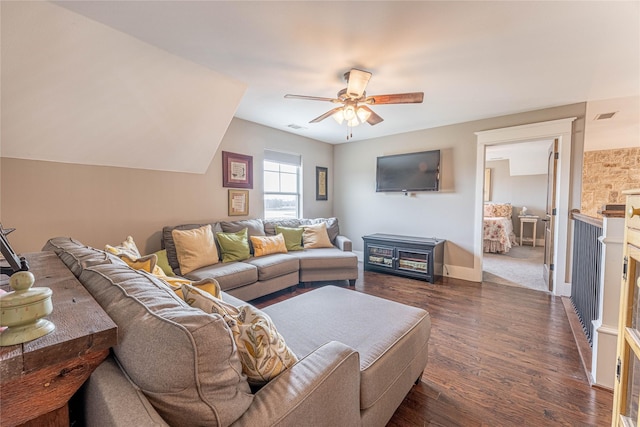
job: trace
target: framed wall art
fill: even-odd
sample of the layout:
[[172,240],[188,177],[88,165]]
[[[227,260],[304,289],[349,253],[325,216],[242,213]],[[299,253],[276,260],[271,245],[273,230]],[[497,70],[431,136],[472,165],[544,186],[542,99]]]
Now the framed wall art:
[[327,188],[328,178],[327,179],[328,173],[328,168],[324,167],[316,167],[316,200],[328,200],[328,192]]
[[249,211],[249,190],[231,190],[231,188],[228,192],[228,216],[244,216],[248,215]]
[[253,173],[252,156],[245,155],[223,151],[222,153],[223,159],[223,187],[242,188],[253,189]]

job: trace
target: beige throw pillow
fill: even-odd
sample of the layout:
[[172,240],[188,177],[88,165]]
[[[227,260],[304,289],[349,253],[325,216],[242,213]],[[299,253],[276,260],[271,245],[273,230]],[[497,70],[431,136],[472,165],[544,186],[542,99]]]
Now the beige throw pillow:
[[333,247],[333,246],[328,236],[327,230],[326,223],[323,222],[318,224],[310,225],[303,226],[303,232],[302,236],[303,244],[304,248],[329,248]]
[[176,229],[172,230],[172,235],[176,248],[177,256],[181,273],[186,274],[199,268],[218,263],[219,259],[217,249],[210,223],[199,228],[188,230],[180,230]]

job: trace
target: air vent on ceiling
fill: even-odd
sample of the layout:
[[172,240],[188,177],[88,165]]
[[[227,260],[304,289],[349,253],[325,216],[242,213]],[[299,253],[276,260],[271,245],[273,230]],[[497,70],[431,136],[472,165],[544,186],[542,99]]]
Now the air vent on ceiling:
[[615,112],[610,112],[608,113],[603,113],[596,115],[595,119],[593,120],[605,120],[610,119],[617,113]]
[[295,130],[307,129],[305,127],[295,124],[290,124],[286,126]]

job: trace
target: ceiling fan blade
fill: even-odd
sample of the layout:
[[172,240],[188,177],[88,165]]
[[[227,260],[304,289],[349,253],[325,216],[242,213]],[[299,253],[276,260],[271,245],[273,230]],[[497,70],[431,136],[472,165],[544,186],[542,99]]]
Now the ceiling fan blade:
[[344,107],[337,107],[333,109],[310,121],[309,123],[316,123],[321,121],[329,117],[338,111],[339,111]]
[[416,103],[423,103],[424,93],[422,92],[414,92],[412,93],[393,94],[383,95],[376,95],[367,97],[365,101],[366,103],[374,105],[391,104]]
[[385,120],[368,107],[364,105],[359,106],[359,110],[360,108],[370,113],[370,114],[366,122],[373,126]]
[[363,94],[370,79],[372,75],[372,73],[353,68],[347,74],[346,78],[348,82],[347,95],[354,98],[360,98]]
[[334,98],[319,97],[313,96],[297,95],[287,94],[283,97],[289,99],[297,99],[308,100],[321,101],[336,102],[340,102],[340,101]]

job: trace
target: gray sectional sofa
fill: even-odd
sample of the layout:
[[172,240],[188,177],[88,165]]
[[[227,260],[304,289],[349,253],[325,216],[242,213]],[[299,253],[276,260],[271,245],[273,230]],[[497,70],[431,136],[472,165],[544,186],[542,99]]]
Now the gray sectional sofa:
[[326,223],[328,237],[334,246],[330,248],[320,248],[291,251],[285,254],[274,254],[258,257],[253,256],[247,260],[209,265],[184,274],[180,270],[176,248],[172,233],[173,230],[192,230],[207,224],[187,224],[164,227],[162,233],[162,247],[166,250],[169,263],[175,274],[194,280],[213,278],[218,281],[222,290],[238,298],[247,301],[302,283],[321,281],[347,280],[353,286],[358,276],[357,256],[353,253],[351,240],[339,234],[338,218],[319,218],[315,219],[281,219],[269,220],[255,219],[231,221],[210,222],[214,235],[218,232],[236,232],[247,227],[249,236],[276,236],[276,226],[288,227],[292,228],[321,223]]
[[[186,303],[162,280],[142,270],[134,270],[114,255],[84,245],[70,238],[61,237],[49,240],[43,249],[55,252],[118,326],[118,342],[109,358],[93,373],[83,389],[82,406],[87,426],[266,426],[384,426],[425,369],[431,324],[429,314],[423,310],[361,293],[347,288],[325,286],[263,309],[299,360],[259,389],[250,388],[243,370],[231,330],[222,316],[205,312]],[[248,303],[222,292],[223,301],[237,307]]]

